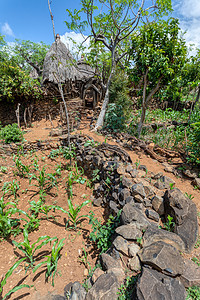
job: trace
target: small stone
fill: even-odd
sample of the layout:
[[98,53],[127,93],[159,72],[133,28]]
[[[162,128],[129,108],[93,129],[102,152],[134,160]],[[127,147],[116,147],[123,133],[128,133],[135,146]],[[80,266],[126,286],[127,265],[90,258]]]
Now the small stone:
[[93,285],[99,277],[103,274],[104,274],[104,271],[99,268],[95,269],[95,270],[92,276],[92,279]]
[[130,257],[133,257],[140,251],[140,247],[136,244],[135,243],[131,243],[128,247],[128,252]]
[[181,274],[180,279],[183,284],[186,288],[194,286],[200,286],[200,268],[197,264],[190,260],[186,259],[184,261],[184,271],[182,275]]
[[139,259],[137,255],[136,255],[130,259],[128,265],[128,266],[130,269],[131,270],[135,272],[137,272],[141,270],[141,264]]
[[119,211],[119,210],[116,203],[115,202],[111,200],[109,203],[110,208],[116,215]]
[[121,267],[118,261],[114,258],[108,254],[106,253],[102,253],[100,257],[101,264],[104,271],[106,271],[111,268],[113,268],[113,266],[117,267]]
[[151,208],[152,206],[152,205],[151,201],[146,198],[145,198],[143,202],[144,206],[147,208]]
[[126,224],[128,225],[124,225],[120,226],[115,230],[117,234],[118,234],[124,238],[124,239],[131,240],[138,240],[136,239],[142,236],[142,232],[138,229],[137,230],[136,224]]
[[84,269],[84,276],[88,276],[88,269]]
[[121,284],[123,283],[125,278],[125,274],[122,268],[114,267],[112,268],[110,268],[106,273],[108,274],[113,273],[116,277],[118,282]]
[[143,203],[143,199],[144,200],[140,195],[135,195],[134,197],[135,201],[139,203]]
[[151,178],[154,179],[158,179],[163,176],[163,173],[161,172],[154,174],[152,171],[151,176]]
[[148,218],[153,220],[157,222],[159,222],[159,214],[156,212],[152,210],[148,209],[147,208],[145,212]]
[[156,183],[153,185],[157,188],[162,190],[163,189],[169,189],[171,184],[172,185],[174,186],[175,185],[175,181],[170,178],[166,176],[161,176],[163,177],[160,177]]
[[200,178],[195,178],[192,182],[192,184],[198,188],[199,190],[200,188]]
[[144,189],[144,187],[142,183],[138,183],[140,184],[134,184],[131,189],[131,192],[132,196],[139,195],[143,198],[147,197],[146,196]]
[[152,206],[155,211],[160,215],[164,215],[164,202],[163,198],[160,197],[156,195],[152,198]]
[[128,177],[123,176],[121,182],[124,187],[129,188],[131,187],[133,183],[132,180],[127,178]]
[[117,236],[113,242],[114,247],[120,252],[126,255],[127,257],[128,255],[128,248],[129,244],[127,240],[120,236]]
[[99,207],[102,205],[103,201],[103,199],[99,197],[98,198],[94,198],[93,203],[94,206]]

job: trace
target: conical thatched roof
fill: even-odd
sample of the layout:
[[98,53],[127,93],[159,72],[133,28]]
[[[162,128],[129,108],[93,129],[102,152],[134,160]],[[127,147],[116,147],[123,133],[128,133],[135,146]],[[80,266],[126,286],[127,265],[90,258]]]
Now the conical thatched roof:
[[[74,60],[71,54],[67,48],[64,43],[62,43],[59,37],[58,37],[54,43],[52,45],[49,51],[48,51],[44,60],[43,71],[43,83],[49,81],[49,82],[58,83],[58,70],[59,68],[59,73],[61,84],[70,80],[74,81],[78,78],[81,78],[82,76],[78,69],[74,64]],[[57,43],[57,48],[56,46]]]
[[78,70],[80,71],[81,75],[81,80],[88,80],[94,77],[95,73],[95,71],[89,64],[85,62],[84,58],[82,58],[77,62]]

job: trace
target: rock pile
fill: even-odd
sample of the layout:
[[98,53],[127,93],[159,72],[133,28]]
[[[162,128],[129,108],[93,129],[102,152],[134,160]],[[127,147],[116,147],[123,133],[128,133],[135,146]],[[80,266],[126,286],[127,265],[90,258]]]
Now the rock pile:
[[[193,248],[197,240],[198,232],[197,212],[195,204],[176,187],[174,181],[161,173],[155,174],[148,171],[145,166],[137,164],[131,164],[126,157],[122,158],[116,147],[112,152],[112,147],[108,150],[81,136],[77,136],[73,139],[77,150],[77,164],[82,166],[86,174],[94,182],[94,205],[105,207],[111,213],[115,215],[121,210],[121,224],[115,231],[112,244],[109,250],[100,256],[100,262],[103,270],[97,269],[88,283],[89,289],[87,293],[78,282],[68,284],[65,290],[69,299],[104,300],[118,299],[118,288],[125,278],[124,267],[128,268],[138,274],[138,279],[133,292],[133,299],[144,300],[158,300],[162,299],[169,300],[184,300],[186,296],[185,288],[194,285],[200,285],[200,269],[189,260],[184,259],[181,253],[189,253]],[[168,232],[165,225],[168,221]]]

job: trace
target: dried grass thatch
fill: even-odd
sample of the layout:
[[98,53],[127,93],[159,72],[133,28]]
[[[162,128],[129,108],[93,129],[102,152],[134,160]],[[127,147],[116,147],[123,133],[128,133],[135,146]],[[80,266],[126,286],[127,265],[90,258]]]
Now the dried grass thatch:
[[77,79],[82,77],[82,76],[78,69],[75,65],[74,60],[71,54],[65,45],[58,37],[57,40],[57,48],[55,41],[52,45],[50,49],[47,53],[44,61],[43,70],[43,83],[48,82],[52,82],[56,84],[58,83],[58,71],[59,73],[61,83],[64,83],[70,81],[76,81]]

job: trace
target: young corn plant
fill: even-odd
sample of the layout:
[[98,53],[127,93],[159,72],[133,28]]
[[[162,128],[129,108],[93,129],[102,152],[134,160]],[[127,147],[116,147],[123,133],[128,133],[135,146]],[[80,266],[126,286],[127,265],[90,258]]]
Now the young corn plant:
[[9,196],[14,196],[14,199],[17,200],[18,193],[19,187],[19,182],[15,180],[9,182],[5,182],[2,188],[2,191]]
[[14,154],[13,159],[14,163],[15,161],[15,165],[17,169],[16,173],[15,171],[14,173],[24,178],[29,176],[30,170],[31,172],[31,167],[28,165],[24,165],[21,161],[19,156],[15,156]]
[[36,203],[34,200],[29,202],[30,203],[30,207],[29,210],[31,213],[31,215],[33,215],[37,218],[40,213],[45,215],[47,218],[48,220],[48,214],[52,208],[52,206],[45,205],[43,200],[41,199],[39,199]]
[[50,238],[52,237],[47,236],[43,236],[39,237],[37,241],[31,245],[31,244],[28,237],[28,230],[26,226],[23,231],[23,233],[24,241],[19,243],[13,240],[12,242],[16,248],[17,248],[25,255],[26,261],[26,272],[29,268],[33,268],[35,264],[36,260],[36,256],[35,255],[36,251],[40,249],[44,246],[56,239],[56,237]]
[[42,170],[39,171],[39,175],[38,176],[34,174],[29,178],[29,183],[31,183],[32,179],[35,179],[37,182],[38,183],[34,185],[39,188],[39,190],[43,192],[48,191],[52,188],[56,186],[57,186],[57,182],[56,177],[52,174],[50,173],[46,174],[46,168],[47,167],[43,166]]
[[17,286],[13,288],[8,292],[7,292],[5,296],[3,296],[3,289],[7,282],[7,279],[11,276],[13,272],[25,259],[26,258],[22,258],[13,265],[8,271],[5,275],[4,277],[3,275],[0,281],[0,300],[4,300],[12,294],[17,291],[25,287],[30,288],[30,286],[25,284],[22,284]]
[[52,277],[52,285],[54,288],[54,280],[57,270],[57,266],[59,258],[60,260],[61,254],[62,253],[60,253],[64,245],[64,243],[65,237],[58,242],[58,239],[56,239],[54,243],[51,251],[51,255],[47,256],[44,256],[48,259],[40,263],[33,269],[33,273],[35,273],[38,268],[43,265],[46,265],[46,272],[45,274],[46,280],[48,283],[48,279]]
[[20,223],[20,219],[18,218],[14,218],[13,215],[17,213],[21,213],[21,211],[16,207],[16,203],[12,202],[4,202],[4,197],[3,195],[0,199],[0,237],[6,238],[12,234],[14,234],[14,236],[20,233],[21,231],[21,229],[19,227]]
[[80,212],[83,207],[90,203],[90,200],[88,200],[84,201],[81,205],[73,206],[71,198],[70,198],[66,201],[68,201],[68,206],[69,210],[67,211],[61,207],[57,206],[54,206],[54,209],[56,209],[60,210],[68,215],[68,219],[65,225],[67,230],[67,228],[77,231],[78,225],[82,222],[84,218],[88,218],[91,216],[87,215],[79,215]]

